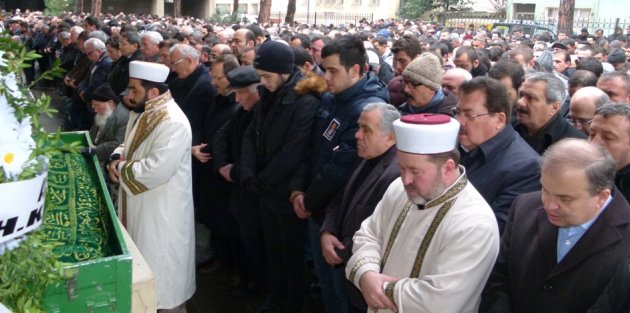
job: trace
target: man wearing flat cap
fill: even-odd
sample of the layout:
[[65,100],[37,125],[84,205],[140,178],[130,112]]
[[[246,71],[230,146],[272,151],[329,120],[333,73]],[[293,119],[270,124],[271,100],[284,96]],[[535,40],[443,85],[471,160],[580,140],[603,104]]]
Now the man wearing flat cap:
[[129,117],[129,109],[120,103],[120,99],[111,88],[109,84],[106,83],[97,88],[93,94],[91,104],[95,114],[95,120],[94,124],[90,130],[90,137],[94,146],[86,148],[87,151],[83,150],[84,154],[96,154],[100,164],[104,164],[115,149],[123,142]]
[[229,210],[236,220],[243,252],[245,258],[238,258],[239,266],[243,266],[245,276],[241,284],[233,289],[232,293],[236,295],[244,295],[261,288],[264,284],[265,270],[264,245],[261,220],[257,197],[248,192],[239,184],[240,178],[241,154],[244,133],[252,119],[252,110],[258,103],[260,96],[257,88],[260,80],[253,66],[244,66],[232,70],[225,75],[229,83],[228,88],[232,90],[239,107],[226,123],[215,133],[213,143],[213,157],[214,167],[225,181],[231,183],[232,187],[230,197]]
[[133,60],[130,64],[129,92],[128,96],[138,119],[130,118],[128,125],[124,143],[116,149],[110,158],[109,171],[112,182],[120,184],[118,213],[119,217],[156,276],[158,313],[173,312],[186,312],[185,301],[191,297],[195,290],[195,257],[194,214],[191,188],[191,149],[192,137],[190,125],[185,115],[172,98],[165,81],[169,73],[169,68],[161,64]]
[[459,154],[456,145],[460,125],[457,121],[445,115],[418,114],[405,116],[394,122],[398,162],[402,176],[390,185],[372,215],[365,220],[354,236],[353,254],[346,267],[346,277],[360,290],[370,309],[380,312],[436,312],[445,313],[476,312],[479,306],[481,290],[491,271],[499,250],[499,233],[496,219],[490,206],[467,179],[465,168],[458,165]]

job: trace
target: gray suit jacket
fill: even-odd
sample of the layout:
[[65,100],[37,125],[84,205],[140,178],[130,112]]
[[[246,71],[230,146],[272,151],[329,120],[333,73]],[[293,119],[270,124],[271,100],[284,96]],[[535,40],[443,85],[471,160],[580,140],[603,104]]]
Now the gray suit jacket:
[[123,142],[129,117],[129,110],[123,104],[118,103],[112,114],[108,119],[106,124],[100,134],[98,132],[98,127],[94,124],[90,130],[90,137],[94,145],[93,149],[96,153],[99,163],[104,164],[117,146]]

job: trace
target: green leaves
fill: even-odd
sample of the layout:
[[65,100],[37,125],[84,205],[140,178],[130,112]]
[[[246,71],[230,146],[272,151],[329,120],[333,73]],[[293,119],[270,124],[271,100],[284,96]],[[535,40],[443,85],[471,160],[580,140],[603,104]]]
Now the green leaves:
[[63,268],[63,264],[56,260],[51,251],[52,247],[48,246],[43,243],[41,236],[39,232],[34,232],[29,235],[26,240],[21,243],[20,246],[12,251],[5,252],[0,258],[0,298],[5,306],[14,312],[24,312],[41,313],[45,312],[39,300],[42,299],[48,285],[62,280],[64,276]]

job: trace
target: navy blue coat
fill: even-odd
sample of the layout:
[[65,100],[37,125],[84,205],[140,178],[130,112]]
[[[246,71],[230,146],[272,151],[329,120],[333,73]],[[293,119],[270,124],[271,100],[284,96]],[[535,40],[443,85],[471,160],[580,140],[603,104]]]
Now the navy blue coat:
[[79,93],[84,91],[83,99],[89,106],[91,103],[93,92],[100,86],[107,82],[107,78],[110,72],[112,65],[112,61],[105,50],[95,65],[93,70],[86,80],[82,81],[78,89]]
[[323,96],[320,108],[315,119],[313,138],[312,157],[310,161],[310,169],[307,176],[305,171],[301,172],[302,177],[298,178],[299,183],[293,185],[292,191],[306,191],[304,207],[309,211],[316,213],[315,218],[317,222],[322,223],[325,209],[337,192],[343,188],[361,158],[357,155],[355,134],[358,129],[357,122],[365,105],[376,102],[389,102],[387,87],[370,71],[361,80],[342,92],[335,95],[327,93]]
[[467,177],[492,208],[496,216],[500,232],[502,232],[508,217],[510,207],[515,197],[520,194],[540,190],[540,172],[538,164],[539,156],[514,130],[511,125],[507,125],[497,135],[483,143],[473,151],[467,152],[460,148],[462,155],[460,163],[466,167]]

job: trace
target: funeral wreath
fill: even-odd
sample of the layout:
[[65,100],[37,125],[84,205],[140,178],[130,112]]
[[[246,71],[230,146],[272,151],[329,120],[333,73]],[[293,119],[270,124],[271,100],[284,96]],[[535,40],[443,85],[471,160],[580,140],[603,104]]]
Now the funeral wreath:
[[46,190],[47,158],[53,154],[63,151],[77,152],[79,148],[62,143],[59,130],[56,134],[48,134],[38,119],[45,114],[49,116],[56,111],[50,107],[51,98],[45,94],[34,96],[30,88],[41,80],[49,80],[61,74],[58,66],[54,66],[51,70],[41,74],[37,80],[28,85],[24,82],[22,71],[26,68],[32,66],[32,61],[40,57],[33,51],[27,51],[24,45],[8,36],[0,34],[0,204],[0,312],[7,309],[14,312],[44,312],[43,307],[40,301],[48,285],[61,279],[63,266],[54,258],[50,248],[43,241],[35,229],[41,224]]

